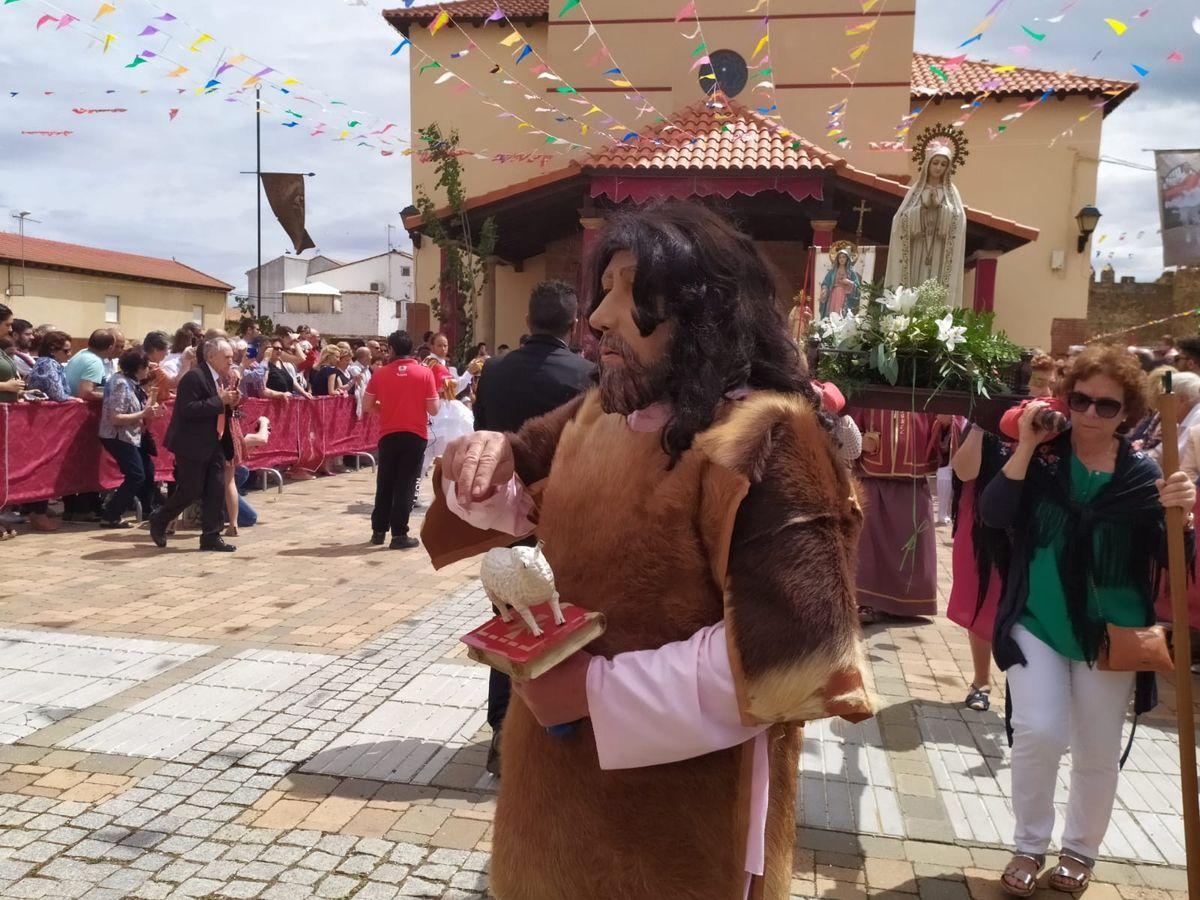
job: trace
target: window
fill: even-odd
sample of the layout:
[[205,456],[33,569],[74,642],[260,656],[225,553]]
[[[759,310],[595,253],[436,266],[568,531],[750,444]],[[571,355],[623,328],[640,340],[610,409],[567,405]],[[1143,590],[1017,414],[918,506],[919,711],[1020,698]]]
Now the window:
[[105,295],[105,322],[109,324],[115,324],[120,322],[119,311],[120,305],[118,296],[110,295]]
[[192,305],[192,321],[196,324],[203,325],[204,313],[204,309],[203,305]]
[[407,277],[411,276],[411,266],[402,266],[401,270],[402,276]]

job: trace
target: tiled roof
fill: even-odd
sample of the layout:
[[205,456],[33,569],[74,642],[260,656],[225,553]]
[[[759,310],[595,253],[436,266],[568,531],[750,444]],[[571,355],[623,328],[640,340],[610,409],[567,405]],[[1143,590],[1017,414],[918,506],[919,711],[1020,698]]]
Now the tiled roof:
[[0,260],[7,264],[19,264],[23,257],[27,264],[32,265],[148,280],[184,286],[229,292],[232,286],[177,261],[101,249],[25,236],[23,246],[18,234],[0,231]]
[[[481,24],[498,9],[497,0],[458,0],[458,2],[435,3],[418,7],[383,10],[384,18],[396,28],[407,28],[410,24],[429,25],[443,9],[458,21]],[[544,19],[548,17],[548,0],[506,0],[501,7],[507,16],[513,20]]]
[[[1031,94],[1042,93],[1048,90],[1067,93],[1101,94],[1108,91],[1136,91],[1136,83],[1113,79],[1096,78],[1055,71],[1020,67],[1008,72],[996,73],[1001,63],[966,60],[953,67],[946,67],[950,60],[946,57],[917,53],[913,55],[911,79],[913,97],[960,97],[974,96],[988,90],[985,85],[999,81],[999,85],[989,89],[994,95]],[[933,72],[932,67],[940,69],[946,76],[946,81]]]
[[608,145],[581,162],[585,168],[652,171],[663,170],[734,171],[761,170],[820,170],[842,162],[841,158],[795,136],[784,137],[778,125],[736,103],[727,103],[721,107],[710,106],[709,101],[700,101],[675,113],[669,123],[659,123],[644,131],[639,139]]

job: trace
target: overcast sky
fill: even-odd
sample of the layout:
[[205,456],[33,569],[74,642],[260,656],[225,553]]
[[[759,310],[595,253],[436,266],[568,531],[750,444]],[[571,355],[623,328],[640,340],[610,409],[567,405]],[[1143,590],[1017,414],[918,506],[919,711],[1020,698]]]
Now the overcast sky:
[[[309,229],[322,253],[349,260],[386,250],[386,225],[401,225],[398,212],[411,201],[407,158],[332,140],[347,121],[395,122],[408,137],[408,54],[389,56],[399,37],[381,19],[377,0],[110,0],[118,10],[92,22],[102,0],[16,0],[0,9],[0,213],[29,210],[40,223],[28,226],[31,235],[178,259],[243,288],[255,258],[254,179],[238,172],[255,168],[253,105],[195,94],[225,53],[252,57],[224,75],[223,85],[237,84],[266,65],[299,80],[291,106],[306,117],[294,128],[263,122],[263,168],[268,171],[317,172],[308,187]],[[990,31],[967,49],[973,58],[1137,79],[1132,62],[1151,70],[1138,93],[1107,119],[1102,155],[1149,166],[1154,161],[1149,147],[1200,147],[1200,40],[1191,23],[1200,10],[1196,0],[1079,0],[1058,24],[1049,22],[1070,0],[1008,0]],[[1111,260],[1120,273],[1155,278],[1162,267],[1153,173],[1104,164],[1097,204],[1104,213],[1100,263]],[[995,0],[919,0],[916,43],[919,50],[952,55]],[[287,250],[287,240],[264,203],[264,260]],[[35,30],[39,17],[66,13],[83,20],[60,30],[52,20]],[[160,56],[132,70],[125,68],[143,48]],[[167,78],[171,59],[193,69],[178,79]],[[162,34],[135,38],[148,24],[176,36],[167,44]],[[24,136],[21,131],[75,131],[70,137]],[[1103,20],[1110,16],[1129,24],[1120,38]],[[187,43],[203,32],[214,36],[192,53]],[[106,54],[93,35],[118,35]],[[314,117],[326,123],[326,135],[310,137]],[[127,113],[74,113],[74,109],[127,109]],[[1047,37],[1039,42],[1022,33],[1022,24]],[[1019,121],[1000,140],[1021,138]],[[1173,50],[1183,54],[1183,63],[1165,60]],[[402,228],[396,227],[396,245],[407,244]],[[4,218],[0,230],[15,230],[15,222]],[[173,23],[155,19],[167,12],[177,17]],[[603,0],[590,0],[594,16]]]

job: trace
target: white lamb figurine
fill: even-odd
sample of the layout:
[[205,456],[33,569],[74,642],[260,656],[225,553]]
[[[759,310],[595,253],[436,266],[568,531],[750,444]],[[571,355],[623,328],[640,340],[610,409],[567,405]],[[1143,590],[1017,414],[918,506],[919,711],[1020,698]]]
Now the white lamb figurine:
[[565,622],[559,603],[560,598],[555,586],[553,572],[540,546],[491,549],[484,556],[481,569],[481,579],[488,598],[498,610],[503,621],[512,621],[511,610],[515,609],[536,638],[543,633],[529,607],[549,601],[555,621],[559,626]]

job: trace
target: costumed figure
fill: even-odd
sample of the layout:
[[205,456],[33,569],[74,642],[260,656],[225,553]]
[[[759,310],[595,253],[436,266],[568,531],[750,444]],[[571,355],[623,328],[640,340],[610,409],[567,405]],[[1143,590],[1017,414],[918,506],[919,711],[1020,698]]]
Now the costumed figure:
[[862,278],[853,268],[857,258],[852,244],[845,241],[835,243],[830,253],[833,266],[822,280],[819,313],[822,319],[833,313],[857,313],[861,292]]
[[1009,539],[1003,530],[990,528],[982,522],[978,508],[978,496],[1007,461],[1012,448],[994,434],[956,418],[951,460],[954,475],[952,509],[953,529],[952,562],[952,583],[946,617],[968,631],[974,671],[965,702],[967,708],[986,712],[990,707],[991,642],[1003,578],[1007,574],[1011,551]]
[[940,464],[942,428],[933,414],[871,409],[854,411],[853,415],[862,435],[862,453],[858,461],[866,515],[858,552],[857,589],[860,619],[865,623],[875,622],[879,613],[903,617],[936,615],[937,566],[933,503],[927,477],[935,474]]
[[886,288],[906,287],[915,289],[930,279],[946,286],[949,292],[948,305],[953,308],[962,306],[965,255],[966,215],[959,192],[952,177],[968,156],[967,141],[961,131],[942,125],[927,128],[918,138],[913,155],[919,166],[919,172],[901,204],[892,224],[885,281]]
[[[509,435],[482,431],[450,444],[434,476],[436,500],[427,514],[421,538],[437,568],[537,532],[563,602],[605,615],[607,630],[582,650],[530,681],[517,683],[501,734],[501,770],[489,888],[499,900],[736,900],[790,896],[800,723],[834,715],[856,721],[871,714],[851,578],[861,514],[854,486],[776,302],[770,269],[752,240],[700,205],[671,203],[615,214],[604,227],[589,263],[594,305],[588,323],[600,336],[600,386]],[[565,737],[546,729],[576,722]]]

